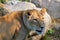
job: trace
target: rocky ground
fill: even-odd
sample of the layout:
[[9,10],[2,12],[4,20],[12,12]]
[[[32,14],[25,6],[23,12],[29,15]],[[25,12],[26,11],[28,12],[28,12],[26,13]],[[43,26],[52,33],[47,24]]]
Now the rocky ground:
[[46,34],[44,38],[40,39],[43,40],[60,40],[60,30],[56,30],[54,27],[53,31],[55,31],[51,34]]

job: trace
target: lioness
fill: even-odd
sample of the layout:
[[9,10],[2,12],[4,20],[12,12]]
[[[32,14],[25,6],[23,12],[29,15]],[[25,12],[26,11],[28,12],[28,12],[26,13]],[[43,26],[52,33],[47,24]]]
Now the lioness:
[[[13,40],[11,39],[18,40],[24,40],[24,39],[27,34],[27,32],[28,34],[30,30],[31,32],[31,30],[36,32],[36,34],[38,34],[42,33],[41,28],[45,27],[44,26],[43,18],[44,19],[43,17],[38,10],[34,9],[32,10],[21,11],[17,11],[11,12],[11,13],[1,17],[0,20],[0,40]],[[25,23],[25,21],[26,21],[26,22]],[[26,24],[27,24],[27,25],[26,26]],[[17,36],[17,37],[16,38],[16,36]],[[22,37],[22,38],[21,39],[21,37]]]
[[[27,35],[26,40],[40,40],[42,36],[45,36],[46,33],[46,34],[51,25],[51,18],[50,15],[47,13],[46,8],[36,8],[40,13],[42,15],[43,18],[42,18],[43,20],[42,21],[44,21],[44,24],[45,26],[43,27],[44,28],[43,31],[41,29],[42,33],[40,32],[39,35],[35,35],[33,31],[32,31],[29,33],[29,36]],[[28,26],[26,23],[26,21],[24,20],[26,25]],[[32,15],[30,19],[32,19]],[[35,24],[35,25],[37,25]],[[35,14],[34,14],[35,15]],[[38,24],[38,23],[37,24]],[[41,33],[41,34],[40,34]],[[30,36],[30,37],[29,36]],[[27,38],[28,37],[28,38]]]

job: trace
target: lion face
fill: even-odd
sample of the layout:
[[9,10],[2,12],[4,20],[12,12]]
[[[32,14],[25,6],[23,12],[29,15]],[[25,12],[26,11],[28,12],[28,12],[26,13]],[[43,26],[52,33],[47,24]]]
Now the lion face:
[[24,24],[25,24],[27,28],[31,30],[36,32],[38,34],[42,33],[42,31],[45,25],[44,23],[44,19],[42,14],[40,14],[40,11],[34,9],[32,10],[26,10],[28,11],[24,12],[23,17]]
[[[45,35],[49,28],[50,25],[51,23],[51,18],[50,15],[47,12],[45,8],[41,8],[41,9],[40,8],[37,8],[38,11],[30,12],[32,14],[32,16],[29,14],[30,16],[28,16],[28,20],[29,20],[29,22],[31,24],[29,27],[31,28],[32,31],[29,32],[29,34],[27,35],[26,39],[30,40],[29,39],[38,40],[41,39],[42,36],[45,36]],[[26,13],[26,14],[28,14]],[[31,21],[33,21],[31,22]],[[29,23],[27,22],[27,23]],[[31,26],[31,25],[33,25]],[[27,16],[26,16],[27,17]],[[30,18],[29,17],[30,17]],[[26,23],[25,23],[26,24]],[[27,24],[28,25],[28,24]],[[37,34],[37,35],[36,35]],[[38,39],[37,39],[38,38]]]

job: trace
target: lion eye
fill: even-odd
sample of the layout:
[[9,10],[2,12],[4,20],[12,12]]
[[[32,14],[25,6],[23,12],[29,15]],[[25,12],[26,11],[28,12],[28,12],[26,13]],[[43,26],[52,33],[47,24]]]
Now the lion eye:
[[34,19],[34,22],[37,22],[37,19]]
[[33,19],[36,21],[37,21],[37,19]]
[[32,15],[28,12],[28,14],[27,12],[28,16]]

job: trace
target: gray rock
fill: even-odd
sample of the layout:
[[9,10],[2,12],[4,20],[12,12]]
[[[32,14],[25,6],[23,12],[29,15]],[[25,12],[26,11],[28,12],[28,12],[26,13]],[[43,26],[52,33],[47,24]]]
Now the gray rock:
[[33,3],[27,2],[15,1],[17,2],[8,1],[5,5],[4,3],[4,9],[5,7],[8,11],[9,9],[9,12],[21,10],[33,9],[37,8],[36,7]]

